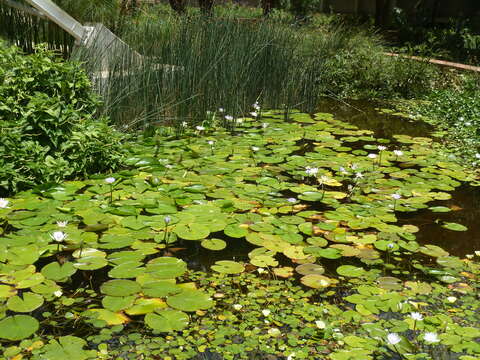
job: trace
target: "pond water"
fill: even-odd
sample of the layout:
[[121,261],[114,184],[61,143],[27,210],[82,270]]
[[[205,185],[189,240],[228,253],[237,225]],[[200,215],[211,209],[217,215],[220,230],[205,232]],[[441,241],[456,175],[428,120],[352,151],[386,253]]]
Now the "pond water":
[[[434,213],[427,209],[412,213],[398,213],[397,215],[401,224],[410,224],[418,226],[421,230],[416,234],[418,243],[426,243],[435,244],[445,249],[452,255],[462,257],[480,249],[480,188],[465,184],[451,192],[452,197],[450,200],[438,201],[431,206],[445,206],[451,208],[452,212],[444,213]],[[362,129],[368,129],[373,131],[376,137],[391,139],[393,135],[402,134],[417,137],[429,137],[434,128],[425,122],[415,121],[399,116],[381,113],[377,110],[383,106],[379,103],[366,101],[352,101],[344,102],[336,100],[327,99],[320,104],[319,111],[332,113],[338,119],[355,125]],[[450,231],[439,226],[440,221],[461,223],[469,229],[463,232]]]

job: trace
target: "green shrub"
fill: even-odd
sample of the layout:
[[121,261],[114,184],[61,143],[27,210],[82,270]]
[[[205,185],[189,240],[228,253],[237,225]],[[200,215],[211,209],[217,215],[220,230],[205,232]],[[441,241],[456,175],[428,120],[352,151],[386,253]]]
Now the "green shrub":
[[43,47],[38,47],[35,54],[25,56],[16,48],[0,43],[0,194],[16,191],[45,182],[54,182],[117,167],[121,158],[120,149],[121,135],[109,127],[104,119],[96,119],[94,115],[99,103],[91,89],[89,80],[78,64],[71,62],[64,63],[56,59],[54,55]]

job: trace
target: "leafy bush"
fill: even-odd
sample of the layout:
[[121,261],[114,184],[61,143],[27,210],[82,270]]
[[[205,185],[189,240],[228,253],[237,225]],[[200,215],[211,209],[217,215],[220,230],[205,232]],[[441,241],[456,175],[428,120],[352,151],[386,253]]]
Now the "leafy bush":
[[117,167],[121,159],[120,148],[121,135],[109,127],[104,119],[95,119],[94,114],[99,102],[90,88],[90,82],[77,63],[63,63],[56,59],[54,54],[39,46],[35,54],[25,56],[16,47],[7,47],[4,43],[0,43],[0,194],[15,191],[45,182],[53,182]]

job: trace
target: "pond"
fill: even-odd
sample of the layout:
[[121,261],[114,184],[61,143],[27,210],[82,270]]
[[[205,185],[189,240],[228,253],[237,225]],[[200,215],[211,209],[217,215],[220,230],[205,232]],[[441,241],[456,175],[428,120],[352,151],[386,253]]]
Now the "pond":
[[[68,335],[87,358],[94,358],[115,339],[114,356],[130,353],[119,345],[155,343],[156,354],[170,354],[171,358],[190,359],[197,353],[214,350],[230,358],[255,350],[285,359],[294,351],[297,357],[341,359],[386,359],[414,352],[429,354],[438,351],[447,357],[480,353],[475,344],[478,337],[475,290],[480,267],[475,260],[462,259],[478,250],[478,191],[469,184],[475,181],[475,175],[450,159],[449,154],[427,136],[431,128],[390,115],[378,114],[373,106],[360,103],[345,104],[323,103],[322,112],[310,115],[296,111],[264,111],[257,117],[231,119],[224,114],[197,127],[186,124],[182,135],[168,134],[139,140],[130,145],[127,170],[82,181],[42,186],[1,202],[2,236],[0,246],[0,297],[3,301],[0,339],[11,345],[8,353],[43,358],[56,348],[69,347],[55,339]],[[423,334],[441,332],[445,338],[458,337],[445,348],[431,347],[438,339]],[[407,314],[422,307],[426,320],[418,325]],[[400,345],[386,342],[387,333],[403,333]],[[55,345],[41,346],[31,354],[24,353],[36,341]],[[23,338],[31,342],[16,347]],[[452,309],[455,318],[443,315]],[[226,130],[218,125],[231,121]],[[184,334],[179,339],[165,334]]]

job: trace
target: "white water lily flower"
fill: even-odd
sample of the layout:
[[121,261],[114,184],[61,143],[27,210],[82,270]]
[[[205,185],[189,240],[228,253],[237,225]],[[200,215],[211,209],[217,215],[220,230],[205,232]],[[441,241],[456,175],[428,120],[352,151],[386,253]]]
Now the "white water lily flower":
[[289,198],[286,200],[290,203],[294,203],[297,202],[297,199],[292,197],[293,198]]
[[397,156],[402,156],[404,154],[403,151],[399,150],[393,150],[393,153]]
[[477,159],[480,159],[480,153],[476,153],[475,156]]
[[225,118],[227,121],[233,121],[233,116],[229,115],[226,115]]
[[262,128],[265,129],[269,126],[269,124],[264,122],[263,124],[262,122]]
[[222,113],[225,112],[225,109],[221,107],[217,110]]
[[166,217],[165,215],[164,221],[167,225],[168,224],[171,222],[171,218],[168,214]]
[[182,127],[187,127],[188,125],[189,124],[185,121],[184,120],[181,124]]
[[316,174],[317,174],[319,170],[318,168],[314,168],[306,167],[306,171],[305,171],[308,176],[316,176]]
[[279,336],[281,333],[281,331],[277,328],[271,328],[267,331],[269,335],[275,336]]
[[293,360],[294,356],[295,358],[296,353],[295,352],[291,353],[291,354],[287,356],[287,360]]
[[459,120],[461,122],[465,121],[464,120],[464,117],[459,117],[458,121]]
[[425,318],[422,317],[424,316],[418,312],[411,312],[410,316],[413,320],[417,321],[421,321]]
[[67,234],[62,231],[56,231],[51,234],[50,235],[50,236],[53,240],[57,242],[61,242],[65,240],[68,236]]
[[260,109],[260,104],[259,106],[258,102],[256,102],[251,106],[257,111],[261,110]]
[[235,304],[234,303],[233,308],[238,311],[242,309],[243,306],[240,304]]
[[61,290],[58,290],[53,293],[56,297],[59,297],[63,295],[61,294],[63,294]]
[[204,131],[205,129],[205,127],[201,126],[196,126],[196,129],[199,131]]
[[387,246],[387,248],[392,249],[396,246],[392,243],[389,243]]
[[396,200],[397,200],[401,199],[401,195],[396,193],[395,193],[391,195],[392,198]]
[[314,322],[316,323],[315,324],[318,329],[325,329],[326,327],[326,323],[324,321],[318,320]]
[[475,253],[474,251],[475,255],[480,256],[480,251],[475,251]]
[[350,167],[352,170],[356,170],[358,167],[358,165],[356,164],[351,164]]
[[259,274],[263,274],[265,271],[265,269],[260,267],[260,268],[257,269],[257,271]]
[[346,170],[344,167],[339,167],[339,172],[344,175],[349,175],[349,172],[347,171]]
[[117,180],[113,177],[109,177],[104,180],[107,184],[112,184]]
[[252,145],[251,150],[255,152],[259,150],[260,150],[260,148],[255,146],[253,146]]
[[214,141],[213,140],[209,140],[208,143],[209,145],[213,146],[214,145]]
[[57,221],[56,223],[58,227],[64,228],[65,227],[68,225],[68,221]]
[[359,179],[364,177],[362,173],[361,172],[357,172],[356,174],[355,172],[355,178]]
[[467,254],[464,256],[468,259],[471,259],[475,256],[472,254]]
[[433,332],[426,332],[424,335],[424,340],[429,343],[433,343],[440,342],[440,339],[439,339],[437,334]]
[[263,311],[262,309],[262,314],[265,316],[269,316],[271,312],[269,309],[264,309]]
[[398,344],[401,340],[400,336],[396,333],[389,333],[387,336],[387,340],[389,344],[394,345]]
[[377,145],[377,149],[380,151],[383,151],[387,149],[386,146],[380,145],[378,147]]
[[447,297],[447,301],[451,303],[452,303],[456,302],[457,298],[453,296],[449,296],[451,297]]
[[4,198],[0,198],[0,208],[8,208],[9,202],[10,204],[9,200],[8,200]]
[[377,154],[370,153],[369,155],[368,153],[368,158],[373,159],[377,158]]
[[241,118],[239,118],[234,121],[238,124],[242,124],[243,123],[243,119]]
[[258,113],[256,112],[250,112],[250,115],[255,118],[258,117]]

